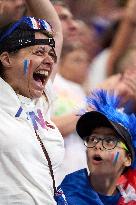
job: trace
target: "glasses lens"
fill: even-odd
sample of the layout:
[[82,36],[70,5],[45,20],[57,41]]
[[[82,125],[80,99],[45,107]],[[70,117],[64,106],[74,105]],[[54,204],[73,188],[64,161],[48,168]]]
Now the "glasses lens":
[[104,136],[106,137],[101,136],[103,137],[99,136],[92,135],[88,137],[87,136],[84,142],[85,146],[89,148],[91,148],[95,147],[98,142],[101,141],[102,141],[102,144],[103,148],[107,149],[108,150],[114,149],[116,146],[118,142],[118,139],[116,137],[112,136]]
[[84,142],[85,146],[89,148],[91,148],[95,147],[99,140],[99,138],[95,136],[91,135],[93,136],[86,137],[85,141]]
[[118,142],[117,138],[116,138],[112,136],[105,136],[107,137],[103,139],[103,147],[108,150],[114,149],[116,146]]

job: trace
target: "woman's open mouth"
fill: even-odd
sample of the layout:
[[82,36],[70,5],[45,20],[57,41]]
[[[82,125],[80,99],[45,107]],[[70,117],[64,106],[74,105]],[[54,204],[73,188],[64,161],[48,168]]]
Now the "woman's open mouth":
[[44,86],[47,79],[49,75],[49,72],[44,70],[40,70],[33,73],[33,79],[37,82],[43,85]]

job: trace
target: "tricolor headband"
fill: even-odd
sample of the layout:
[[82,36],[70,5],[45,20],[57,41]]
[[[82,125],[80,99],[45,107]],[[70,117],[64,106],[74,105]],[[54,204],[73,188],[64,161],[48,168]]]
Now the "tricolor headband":
[[[49,23],[46,21],[42,19],[37,19],[33,17],[22,17],[20,20],[5,27],[1,29],[0,38],[0,53],[4,52],[5,51],[9,52],[13,52],[22,48],[34,45],[48,45],[52,47],[53,48],[55,48],[55,42],[53,38],[53,32],[51,27]],[[35,32],[41,32],[49,37],[47,38],[49,39],[35,39]]]

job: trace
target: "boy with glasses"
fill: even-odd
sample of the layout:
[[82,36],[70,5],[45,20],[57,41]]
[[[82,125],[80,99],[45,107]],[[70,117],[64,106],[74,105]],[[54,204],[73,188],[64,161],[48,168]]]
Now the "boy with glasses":
[[136,195],[135,190],[136,186],[135,177],[135,163],[136,129],[136,119],[134,114],[128,115],[120,109],[118,108],[120,104],[120,98],[112,94],[102,90],[93,93],[88,99],[88,105],[94,111],[87,112],[81,116],[77,123],[77,132],[84,141],[84,143],[87,148],[87,159],[89,174],[88,174],[86,169],[79,170],[66,176],[61,185],[61,187],[65,193],[68,204],[73,205],[111,205],[136,204]]

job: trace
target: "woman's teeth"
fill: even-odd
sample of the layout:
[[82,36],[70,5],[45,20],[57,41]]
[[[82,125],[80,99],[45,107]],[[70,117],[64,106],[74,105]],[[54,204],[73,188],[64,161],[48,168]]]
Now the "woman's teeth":
[[42,83],[43,85],[48,77],[49,73],[49,71],[41,70],[39,70],[35,72],[34,71],[33,76],[34,80],[39,81],[43,82]]
[[44,70],[40,70],[34,73],[37,73],[43,75],[46,77],[48,76],[49,72]]

